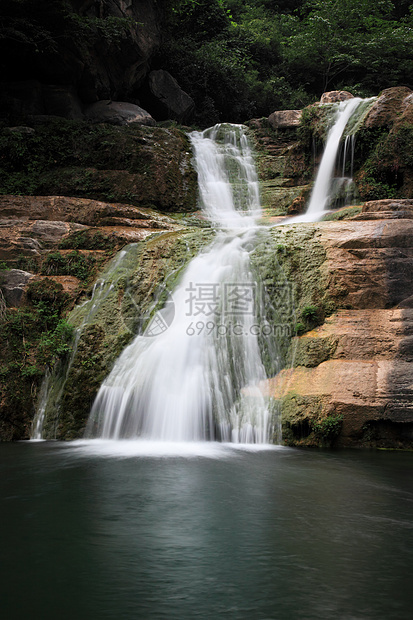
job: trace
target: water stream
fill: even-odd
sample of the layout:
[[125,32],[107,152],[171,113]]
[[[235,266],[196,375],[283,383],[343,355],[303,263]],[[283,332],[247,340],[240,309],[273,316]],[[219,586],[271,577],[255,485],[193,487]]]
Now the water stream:
[[260,353],[259,339],[263,312],[258,312],[257,283],[251,271],[249,252],[253,247],[258,228],[256,219],[260,212],[258,179],[243,126],[220,126],[191,134],[199,180],[200,195],[204,213],[218,228],[216,239],[208,249],[193,259],[185,270],[180,283],[172,293],[174,316],[172,324],[152,338],[153,330],[140,335],[124,350],[98,392],[87,426],[86,437],[108,439],[142,438],[163,441],[191,441],[214,440],[238,443],[265,443],[282,439],[276,436],[270,402],[262,394],[258,384],[267,377]]
[[284,223],[301,222],[314,222],[320,220],[326,213],[331,206],[334,196],[340,193],[351,195],[350,189],[352,185],[352,169],[349,177],[345,175],[346,155],[350,150],[350,156],[354,155],[354,138],[358,123],[349,131],[344,144],[344,151],[342,169],[342,176],[335,179],[334,172],[341,144],[342,137],[351,120],[357,117],[364,117],[375,98],[363,99],[355,97],[339,103],[336,107],[327,136],[322,157],[308,205],[305,213],[288,220]]

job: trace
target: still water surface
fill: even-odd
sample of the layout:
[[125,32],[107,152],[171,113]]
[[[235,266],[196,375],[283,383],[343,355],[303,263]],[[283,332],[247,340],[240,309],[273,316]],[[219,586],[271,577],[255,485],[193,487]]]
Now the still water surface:
[[245,450],[224,445],[158,446],[128,442],[117,444],[103,442],[62,444],[32,442],[0,446],[1,532],[0,614],[4,619],[114,619],[226,619],[230,620],[271,619],[412,619],[413,596],[413,453],[341,451],[303,451],[284,448]]

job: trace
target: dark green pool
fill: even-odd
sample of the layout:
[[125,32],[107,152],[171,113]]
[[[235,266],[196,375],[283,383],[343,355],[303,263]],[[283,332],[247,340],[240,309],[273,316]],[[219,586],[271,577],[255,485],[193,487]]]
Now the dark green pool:
[[217,445],[167,449],[168,456],[161,456],[164,448],[135,444],[96,444],[20,443],[0,446],[1,530],[1,617],[5,619],[222,619],[360,619],[407,620],[413,617],[413,453],[344,451],[339,452],[280,449],[245,451]]

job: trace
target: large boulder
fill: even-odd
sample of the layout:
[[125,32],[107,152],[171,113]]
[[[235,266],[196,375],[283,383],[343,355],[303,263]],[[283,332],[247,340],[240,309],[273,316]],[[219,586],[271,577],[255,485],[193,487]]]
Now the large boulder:
[[140,107],[131,103],[106,100],[95,102],[86,108],[85,113],[86,118],[96,123],[107,123],[120,126],[135,123],[143,125],[152,126],[156,125],[155,121],[147,111]]
[[271,114],[268,119],[270,124],[274,129],[283,128],[293,128],[299,126],[302,114],[302,110],[284,110],[282,111],[276,111]]
[[0,288],[4,296],[7,306],[11,307],[15,307],[21,304],[26,285],[33,276],[33,274],[19,269],[11,269],[0,272]]
[[398,118],[402,114],[407,112],[405,111],[413,107],[413,103],[412,90],[407,87],[395,87],[386,89],[383,91],[374,103],[367,116],[364,122],[364,127],[369,128],[380,127],[392,125]]
[[188,122],[195,108],[194,101],[186,92],[182,90],[175,78],[165,70],[156,70],[149,73],[147,100],[151,110],[157,120],[166,120],[171,119],[183,123]]

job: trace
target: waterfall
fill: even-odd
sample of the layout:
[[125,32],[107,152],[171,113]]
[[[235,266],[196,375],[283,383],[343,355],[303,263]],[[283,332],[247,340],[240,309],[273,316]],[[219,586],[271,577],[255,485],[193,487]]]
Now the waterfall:
[[140,438],[165,441],[189,441],[216,440],[238,443],[268,443],[274,436],[272,405],[259,388],[266,375],[260,352],[260,340],[265,322],[257,284],[252,273],[249,253],[253,247],[257,231],[256,218],[260,213],[258,180],[251,153],[243,127],[234,125],[218,125],[211,129],[191,134],[203,212],[219,228],[213,244],[189,263],[178,286],[170,293],[174,307],[173,320],[168,327],[168,320],[157,330],[151,325],[124,350],[100,388],[90,413],[85,436],[89,438],[116,439]]
[[[360,98],[351,98],[338,104],[335,111],[330,129],[327,136],[325,147],[306,212],[302,215],[289,219],[287,223],[296,222],[313,222],[321,219],[330,205],[332,195],[333,177],[341,139],[348,123],[353,116],[357,112],[361,105],[373,101],[373,99],[364,100]],[[343,180],[339,180],[335,192],[339,191],[343,187],[349,184],[349,179],[344,176],[344,172],[345,160],[343,166]],[[349,134],[345,149],[350,142],[350,148],[354,150],[354,145]]]

